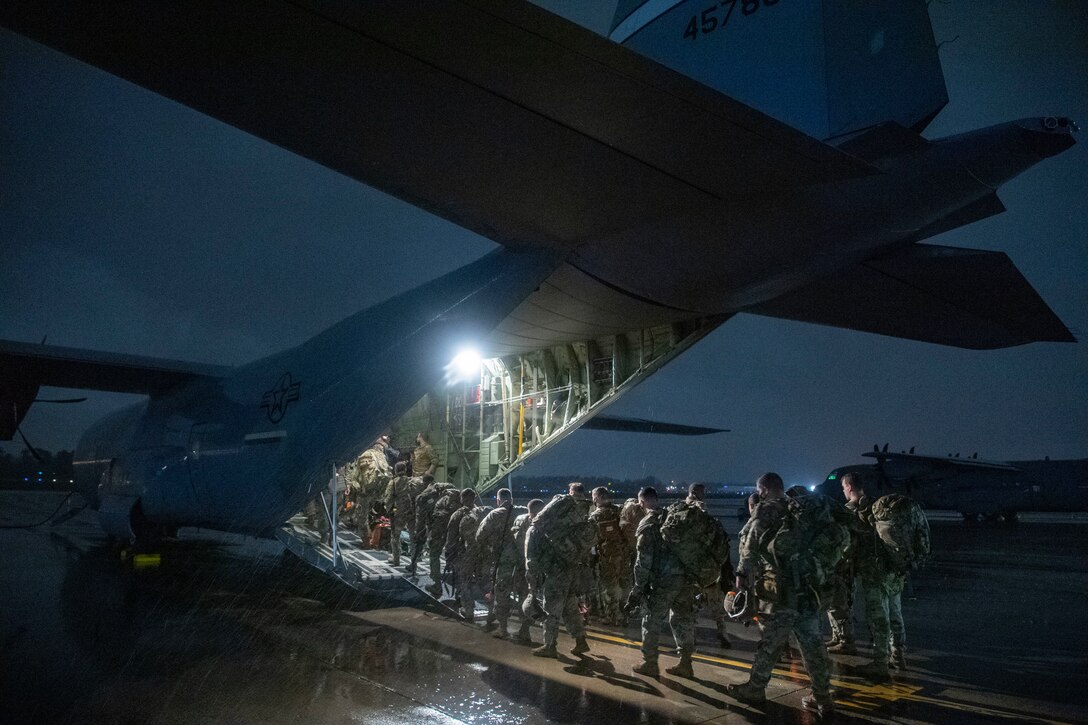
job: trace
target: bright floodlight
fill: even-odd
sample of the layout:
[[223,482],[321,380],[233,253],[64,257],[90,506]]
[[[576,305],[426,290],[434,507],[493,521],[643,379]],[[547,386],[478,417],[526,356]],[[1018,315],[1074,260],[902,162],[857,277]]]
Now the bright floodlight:
[[448,368],[450,375],[454,380],[463,381],[479,377],[482,364],[482,358],[478,350],[467,348],[460,351],[453,359]]

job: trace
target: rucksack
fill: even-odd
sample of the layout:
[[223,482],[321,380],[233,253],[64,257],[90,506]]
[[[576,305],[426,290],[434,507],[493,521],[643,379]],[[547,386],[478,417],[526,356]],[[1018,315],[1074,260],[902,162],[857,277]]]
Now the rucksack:
[[871,509],[871,515],[878,538],[882,545],[885,556],[892,569],[900,573],[920,568],[926,561],[930,553],[930,535],[928,522],[921,508],[913,501],[905,495],[893,493],[881,497],[874,502]]
[[629,549],[628,542],[620,527],[619,508],[612,505],[611,510],[605,509],[597,509],[590,520],[594,523],[597,535],[598,554],[603,559],[622,559],[627,557]]
[[[448,520],[452,513],[460,507],[460,490],[456,489],[452,484],[436,484],[436,491],[441,491],[435,503],[433,510],[433,519],[438,519],[443,518]],[[439,488],[439,486],[448,486],[448,488]]]
[[636,541],[638,525],[646,513],[639,503],[637,498],[631,498],[626,500],[621,508],[620,515],[620,528],[626,539],[629,548],[634,549]]
[[662,539],[680,563],[686,573],[696,581],[701,588],[711,586],[719,580],[723,565],[729,557],[729,539],[720,523],[700,506],[679,501],[668,508],[660,530]]
[[558,494],[532,519],[532,528],[547,539],[550,551],[563,563],[570,565],[578,564],[592,544],[586,537],[589,527],[587,502],[566,494]]
[[848,528],[838,519],[831,500],[819,495],[804,495],[786,500],[785,514],[777,531],[766,545],[766,556],[783,584],[795,595],[802,591],[802,586],[813,589],[818,596],[823,594],[850,541]]

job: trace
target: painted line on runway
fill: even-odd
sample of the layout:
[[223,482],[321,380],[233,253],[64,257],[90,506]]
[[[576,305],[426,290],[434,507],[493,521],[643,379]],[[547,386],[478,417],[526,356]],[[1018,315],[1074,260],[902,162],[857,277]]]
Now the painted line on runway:
[[[880,709],[886,704],[898,701],[908,701],[985,716],[1019,720],[1050,725],[1070,725],[1062,721],[1054,720],[1012,711],[1001,710],[916,694],[922,690],[922,686],[899,684],[882,684],[868,685],[832,678],[831,685],[836,688],[852,690],[851,699],[835,699],[837,705],[869,712]],[[695,653],[692,660],[747,670],[752,666],[750,662]],[[642,642],[587,629],[587,636],[594,639],[640,649]],[[772,673],[782,677],[808,683],[810,679],[806,674],[775,668]],[[660,651],[672,651],[661,646]]]

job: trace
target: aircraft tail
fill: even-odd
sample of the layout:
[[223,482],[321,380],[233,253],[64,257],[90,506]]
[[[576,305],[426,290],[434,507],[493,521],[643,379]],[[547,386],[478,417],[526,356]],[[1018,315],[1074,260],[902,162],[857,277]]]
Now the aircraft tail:
[[921,0],[728,0],[715,4],[685,0],[620,0],[609,38],[820,139],[827,140],[890,121],[921,132],[948,101],[947,93],[926,4]]
[[932,245],[917,244],[903,251],[863,262],[835,275],[832,284],[826,278],[770,301],[745,310],[752,313],[970,349],[994,349],[1042,341],[1075,342],[1071,333],[1003,253]]

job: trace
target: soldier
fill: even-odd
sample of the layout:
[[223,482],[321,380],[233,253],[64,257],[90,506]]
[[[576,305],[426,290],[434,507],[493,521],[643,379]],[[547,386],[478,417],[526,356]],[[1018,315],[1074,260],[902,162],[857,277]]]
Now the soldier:
[[392,472],[384,452],[389,440],[388,436],[382,435],[356,459],[354,473],[349,480],[352,490],[352,507],[354,514],[356,531],[363,544],[364,548],[369,545],[370,534],[368,516],[374,504],[384,491],[387,479],[391,476]]
[[479,575],[478,571],[480,560],[476,537],[476,532],[480,523],[481,511],[475,506],[476,494],[474,489],[466,488],[460,492],[460,507],[450,516],[444,554],[447,566],[453,571],[455,593],[461,604],[461,614],[467,621],[473,621],[475,608],[475,592],[479,584]]
[[579,655],[589,651],[584,625],[578,606],[579,589],[584,587],[594,536],[588,517],[589,504],[582,483],[570,483],[567,496],[557,495],[534,519],[526,540],[526,561],[530,591],[541,596],[541,605],[545,613],[543,627],[544,643],[531,651],[534,656],[558,658],[557,645],[560,618],[562,618],[570,635],[577,640],[570,653]]
[[591,498],[593,508],[588,517],[594,526],[598,590],[603,621],[607,624],[621,626],[626,624],[626,617],[623,613],[624,598],[631,586],[633,548],[629,548],[626,538],[620,527],[620,508],[611,502],[608,488],[598,487],[592,491]]
[[413,505],[415,519],[412,531],[411,554],[411,562],[404,568],[409,575],[414,575],[418,561],[427,542],[431,517],[438,494],[433,476],[425,475],[420,478],[421,491],[416,495]]
[[812,683],[812,694],[802,699],[802,706],[823,716],[830,715],[834,708],[830,693],[829,659],[820,633],[818,599],[807,586],[793,592],[790,572],[781,571],[776,560],[767,556],[764,548],[774,537],[789,514],[782,478],[773,472],[759,477],[756,485],[760,500],[741,536],[740,558],[736,583],[739,592],[753,583],[760,592],[760,627],[763,635],[758,644],[748,682],[727,685],[727,693],[739,701],[760,706],[766,701],[765,691],[771,672],[792,632],[800,645],[804,665]]
[[500,488],[496,494],[496,507],[486,514],[481,521],[476,533],[476,538],[480,563],[480,571],[483,577],[482,586],[492,593],[491,601],[484,627],[488,632],[496,623],[496,599],[495,582],[497,575],[500,557],[505,556],[508,561],[511,557],[513,545],[512,527],[515,516],[511,490],[507,488]]
[[[504,548],[504,554],[500,556],[496,573],[496,583],[493,595],[497,602],[495,611],[499,628],[493,636],[500,639],[507,638],[507,625],[511,604],[511,594],[515,595],[519,603],[526,597],[529,588],[527,580],[525,552],[527,535],[533,519],[544,508],[545,502],[540,499],[531,499],[527,505],[527,512],[518,516],[515,520],[511,532],[513,540],[513,552]],[[532,644],[530,633],[530,620],[522,615],[518,632],[513,641],[520,644]]]
[[[725,590],[733,584],[734,574],[731,561],[727,560],[722,566],[721,577],[717,583],[701,589],[702,606],[715,624],[720,646],[724,648],[731,648],[731,641],[727,635],[726,625],[729,619],[724,607]],[[705,483],[694,483],[690,485],[686,502],[698,506],[706,512],[705,495]]]
[[667,673],[682,677],[693,678],[692,657],[694,652],[695,600],[697,586],[662,540],[660,530],[667,512],[659,508],[657,493],[653,487],[645,487],[638,494],[639,503],[647,512],[637,528],[636,555],[633,574],[634,582],[625,609],[630,613],[642,606],[642,662],[632,669],[636,673],[652,677],[658,677],[658,641],[667,616],[680,659],[678,665],[666,669]]
[[460,503],[460,494],[451,484],[435,483],[435,490],[438,495],[433,505],[428,526],[428,537],[427,542],[432,583],[425,589],[437,598],[442,592],[441,556],[446,542],[448,526],[451,516]]
[[438,457],[429,441],[427,432],[422,431],[417,434],[416,441],[417,445],[412,454],[412,472],[414,476],[434,475],[437,468],[438,461]]
[[[865,609],[873,644],[873,659],[855,671],[879,683],[890,679],[889,658],[899,667],[905,668],[904,644],[905,632],[901,611],[900,597],[905,580],[903,574],[891,570],[880,549],[881,545],[871,518],[873,501],[865,492],[862,479],[857,473],[847,473],[841,480],[842,489],[847,500],[846,507],[853,515],[851,537],[854,543],[854,569],[863,594]],[[897,643],[895,655],[890,651],[893,637]]]
[[392,566],[399,566],[401,551],[401,531],[408,529],[410,541],[414,541],[413,533],[415,526],[415,498],[421,491],[421,479],[407,477],[407,463],[401,461],[394,466],[394,477],[388,484],[384,493],[385,508],[390,521],[390,542]]

